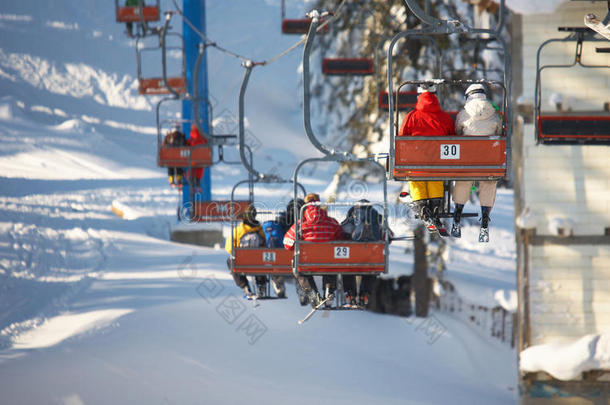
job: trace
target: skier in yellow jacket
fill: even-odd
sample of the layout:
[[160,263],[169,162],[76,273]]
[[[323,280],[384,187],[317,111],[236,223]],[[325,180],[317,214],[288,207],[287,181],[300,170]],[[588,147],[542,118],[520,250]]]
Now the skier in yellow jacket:
[[[265,236],[261,225],[256,219],[257,212],[255,206],[251,205],[243,212],[242,221],[238,226],[233,229],[233,238],[229,237],[226,239],[225,250],[232,255],[232,247],[261,247],[265,245]],[[254,298],[246,276],[233,273],[232,275],[237,286],[243,290],[245,298]],[[267,276],[256,276],[257,292],[260,296],[266,290]],[[233,239],[233,246],[231,242]]]

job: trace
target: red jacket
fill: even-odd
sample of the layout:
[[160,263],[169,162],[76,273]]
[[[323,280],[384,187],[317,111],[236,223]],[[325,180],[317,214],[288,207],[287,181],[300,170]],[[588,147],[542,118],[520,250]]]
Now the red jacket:
[[437,98],[433,93],[427,92],[419,94],[415,108],[407,114],[401,126],[398,136],[407,136],[411,135],[420,136],[432,136],[455,135],[455,126],[451,116],[443,111]]
[[[305,208],[304,219],[301,223],[301,229],[302,239],[306,241],[319,242],[325,242],[335,240],[341,240],[343,237],[343,232],[341,227],[337,221],[329,216],[321,207],[312,205]],[[284,236],[283,242],[286,249],[291,250],[294,248],[295,238],[295,225],[294,223]]]
[[[206,139],[202,137],[199,131],[195,125],[191,125],[190,136],[186,143],[190,146],[195,146],[207,143]],[[202,179],[204,169],[202,168],[193,168],[193,175],[197,178]]]

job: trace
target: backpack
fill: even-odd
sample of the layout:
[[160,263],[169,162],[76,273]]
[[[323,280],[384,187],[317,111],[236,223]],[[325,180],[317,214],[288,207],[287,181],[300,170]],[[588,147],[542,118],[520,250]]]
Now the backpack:
[[238,247],[243,248],[248,248],[261,247],[265,244],[263,239],[259,233],[256,231],[254,232],[250,232],[243,235],[240,240]]
[[280,222],[270,220],[263,223],[262,226],[265,236],[266,241],[265,246],[268,248],[279,248],[283,247],[284,230]]
[[373,207],[369,206],[363,206],[355,209],[353,213],[355,226],[352,233],[352,240],[357,241],[378,241],[382,239],[380,230],[379,215]]

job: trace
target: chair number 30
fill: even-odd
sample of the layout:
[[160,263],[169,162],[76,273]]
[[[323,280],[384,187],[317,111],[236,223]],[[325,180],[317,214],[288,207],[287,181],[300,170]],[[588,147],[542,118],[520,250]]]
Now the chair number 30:
[[346,246],[336,246],[338,247],[334,247],[334,258],[338,258],[345,259],[350,257],[350,248]]
[[460,144],[441,144],[440,147],[440,159],[460,159]]

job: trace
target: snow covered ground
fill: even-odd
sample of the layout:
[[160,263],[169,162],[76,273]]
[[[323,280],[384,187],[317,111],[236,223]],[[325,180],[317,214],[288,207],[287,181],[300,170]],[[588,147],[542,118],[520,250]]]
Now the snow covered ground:
[[[167,186],[164,170],[155,167],[154,101],[137,95],[134,43],[124,37],[110,2],[59,0],[52,2],[15,2],[3,5],[0,15],[0,232],[0,403],[14,404],[201,403],[282,403],[511,404],[517,402],[516,352],[449,315],[435,311],[430,319],[402,318],[357,311],[319,313],[303,326],[296,323],[308,310],[297,303],[293,285],[288,288],[289,299],[264,301],[257,308],[242,298],[226,270],[224,250],[177,244],[168,240],[170,227],[174,226],[178,194]],[[298,98],[300,49],[285,59],[254,72],[245,102],[249,129],[262,143],[254,166],[289,173],[297,160],[314,154],[304,135]],[[451,242],[447,275],[464,298],[489,305],[515,291],[515,260],[512,191],[500,190],[492,217],[491,244],[477,244],[477,226],[464,227],[462,240]],[[260,61],[273,56],[296,40],[280,36],[279,0],[232,0],[228,2],[208,1],[208,36],[226,47]],[[217,101],[216,112],[237,113],[237,93],[243,72],[237,59],[211,51],[209,56],[211,93]],[[212,171],[215,197],[226,198],[234,182],[246,177],[242,169],[226,166]],[[404,252],[407,242],[395,242],[391,248],[391,274],[410,274],[413,256]],[[330,169],[321,169],[303,180],[309,191],[325,190]],[[285,191],[261,187],[256,198],[269,204],[288,195]],[[111,212],[112,205],[130,207],[130,219],[120,219]],[[395,221],[395,231],[405,228]]]

